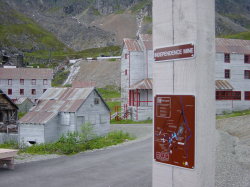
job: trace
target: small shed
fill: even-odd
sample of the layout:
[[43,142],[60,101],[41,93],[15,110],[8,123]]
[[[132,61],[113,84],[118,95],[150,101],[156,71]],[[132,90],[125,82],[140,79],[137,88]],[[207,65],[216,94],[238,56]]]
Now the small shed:
[[71,132],[80,131],[83,124],[87,122],[91,123],[93,127],[94,133],[98,135],[104,135],[109,132],[110,126],[110,110],[96,89],[92,87],[93,88],[51,88],[46,91],[41,97],[38,102],[36,106],[31,109],[23,118],[19,120],[19,142],[25,144],[42,143],[53,142],[58,140],[64,133]]
[[16,124],[17,120],[17,116],[18,108],[6,94],[1,90],[0,91],[0,132],[4,132],[4,133],[12,131],[15,132],[13,131],[17,132],[17,126]]
[[15,102],[15,103],[18,107],[19,108],[19,112],[26,113],[33,107],[35,103],[33,103],[30,99],[26,97],[24,97],[17,99]]

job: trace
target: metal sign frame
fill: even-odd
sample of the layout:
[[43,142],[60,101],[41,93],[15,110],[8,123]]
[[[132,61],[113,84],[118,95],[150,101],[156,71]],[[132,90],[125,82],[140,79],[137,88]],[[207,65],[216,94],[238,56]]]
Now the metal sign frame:
[[[192,59],[196,57],[196,51],[195,44],[192,42],[188,42],[190,43],[180,44],[174,45],[161,47],[154,49],[154,58],[155,62],[163,62],[172,61],[183,60]],[[164,50],[167,53],[166,51],[172,51],[175,50],[182,50],[182,54],[170,55],[166,57],[162,56],[163,57],[155,57],[157,52],[163,52],[164,54]],[[193,49],[193,53],[190,53],[190,55],[186,54],[188,55],[183,54],[183,49],[188,49],[184,47],[192,48]]]

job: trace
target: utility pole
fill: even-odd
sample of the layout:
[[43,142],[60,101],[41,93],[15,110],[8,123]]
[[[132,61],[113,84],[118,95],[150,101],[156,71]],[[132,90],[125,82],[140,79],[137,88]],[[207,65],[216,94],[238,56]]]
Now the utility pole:
[[213,187],[215,184],[215,84],[214,75],[215,53],[215,0],[153,0],[153,42],[155,61],[153,68],[153,80],[154,86],[153,90],[154,98],[154,138],[153,142],[154,146],[153,163],[153,187]]

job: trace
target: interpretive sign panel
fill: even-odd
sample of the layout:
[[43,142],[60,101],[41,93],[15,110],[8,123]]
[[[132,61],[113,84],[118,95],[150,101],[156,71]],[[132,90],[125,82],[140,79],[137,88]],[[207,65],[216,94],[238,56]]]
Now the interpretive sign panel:
[[195,151],[195,97],[191,95],[156,95],[155,98],[154,137],[154,159],[158,162],[177,166],[187,168],[194,169]]
[[174,60],[184,59],[193,58],[195,53],[195,51],[194,44],[183,44],[185,45],[180,45],[167,47],[159,48],[154,50],[154,56],[155,62],[165,61]]

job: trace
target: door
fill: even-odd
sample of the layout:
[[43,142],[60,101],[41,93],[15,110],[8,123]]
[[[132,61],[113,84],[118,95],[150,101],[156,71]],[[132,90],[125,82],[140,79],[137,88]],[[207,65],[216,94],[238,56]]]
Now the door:
[[83,116],[77,116],[77,131],[81,132],[79,131],[81,131],[81,127],[85,122],[85,117]]

